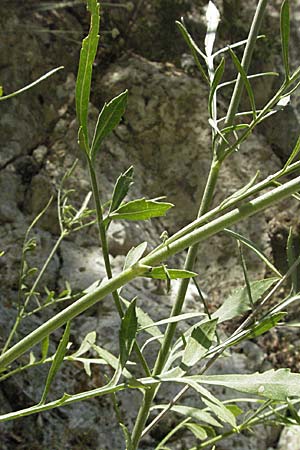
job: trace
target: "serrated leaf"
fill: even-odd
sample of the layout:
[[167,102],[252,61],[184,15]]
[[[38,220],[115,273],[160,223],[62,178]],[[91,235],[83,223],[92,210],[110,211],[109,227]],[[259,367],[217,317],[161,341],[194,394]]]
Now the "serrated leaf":
[[282,278],[281,274],[275,266],[271,263],[267,257],[258,247],[254,242],[242,235],[236,232],[229,229],[224,229],[225,234],[229,235],[233,237],[241,242],[255,253],[278,277]]
[[76,86],[76,109],[77,117],[80,129],[79,136],[79,140],[81,144],[81,148],[87,152],[89,151],[87,122],[88,118],[88,112],[93,64],[96,56],[99,38],[99,27],[100,23],[99,10],[99,5],[97,0],[88,0],[87,8],[91,15],[90,27],[88,36],[82,41],[82,46],[80,54],[79,66],[77,75]]
[[119,176],[115,185],[112,197],[112,199],[110,207],[109,214],[115,210],[119,207],[126,196],[129,190],[129,189],[133,182],[133,167],[131,166],[123,173]]
[[196,439],[200,440],[204,440],[207,438],[207,434],[204,428],[199,425],[195,423],[188,423],[184,426],[191,431],[196,438]]
[[96,155],[100,148],[101,144],[103,140],[119,123],[125,111],[127,102],[128,91],[126,90],[120,94],[116,97],[112,99],[109,103],[105,103],[98,117],[97,123],[95,129],[90,151],[91,159],[94,160]]
[[272,369],[263,373],[244,374],[216,375],[205,375],[186,377],[192,379],[194,382],[214,385],[218,385],[246,393],[260,396],[277,401],[285,401],[291,397],[300,397],[300,374],[296,373],[292,373],[289,369],[280,369],[276,370]]
[[285,71],[285,75],[287,81],[290,77],[289,74],[289,47],[290,27],[290,23],[289,0],[284,0],[282,4],[280,18],[281,43],[282,47],[282,52]]
[[206,13],[207,29],[207,31],[205,39],[205,48],[206,54],[207,56],[211,56],[213,52],[213,48],[217,30],[220,19],[220,15],[218,10],[212,1],[209,1],[209,2]]
[[71,355],[73,358],[76,358],[82,355],[88,351],[92,348],[96,341],[96,333],[97,332],[93,331],[87,334],[83,340],[79,348],[76,352]]
[[234,64],[242,80],[247,92],[252,110],[253,114],[253,119],[255,120],[257,116],[256,109],[254,94],[249,80],[247,76],[247,74],[244,69],[238,58],[234,52],[230,47],[229,51]]
[[135,340],[137,331],[137,327],[138,323],[137,324],[136,307],[136,298],[130,304],[127,309],[121,321],[121,325],[119,335],[120,355],[120,359],[121,367],[124,367],[131,353]]
[[159,267],[154,267],[150,270],[142,275],[143,277],[147,277],[149,278],[165,280],[169,278],[170,279],[176,279],[191,278],[197,276],[198,274],[194,272],[186,270],[176,269],[171,269],[167,268],[168,278],[163,266],[157,266]]
[[50,368],[48,374],[41,400],[39,404],[44,404],[46,400],[48,394],[52,383],[62,363],[67,350],[67,346],[69,341],[70,329],[70,322],[67,322],[63,335],[60,341],[55,354]]
[[[211,414],[204,410],[187,406],[175,405],[170,409],[173,411],[186,417],[191,417],[191,418],[200,422],[206,423],[210,425],[218,427],[222,427],[221,423],[216,420]],[[155,405],[155,409],[164,409],[169,405],[165,405],[161,404],[163,405]]]
[[223,76],[225,67],[225,59],[223,58],[222,57],[221,61],[216,70],[211,84],[209,95],[208,106],[209,104],[209,114],[211,118],[213,115],[213,103],[214,95],[219,84]]
[[194,328],[192,332],[187,341],[182,360],[183,365],[188,368],[195,365],[199,361],[200,361],[210,347],[212,343],[215,333],[218,320],[214,319],[203,323],[198,326],[199,327]]
[[147,242],[143,242],[136,247],[132,247],[131,249],[126,256],[125,262],[124,265],[124,270],[125,270],[137,263],[140,260],[144,253],[147,247]]
[[140,220],[146,220],[151,218],[163,216],[170,208],[174,206],[173,204],[165,202],[161,202],[154,200],[147,200],[144,198],[128,202],[122,205],[108,217],[113,220],[131,220],[135,221]]
[[199,48],[187,30],[184,24],[178,21],[177,21],[175,22],[179,30],[190,49],[195,62],[204,80],[209,84],[209,79],[202,65],[199,60],[197,53],[201,55],[206,61],[206,57]]
[[[229,320],[242,314],[251,309],[251,306],[246,287],[236,289],[224,302],[220,308],[212,314],[212,318],[218,318],[219,323]],[[276,278],[269,278],[263,280],[255,281],[250,283],[252,297],[253,303],[257,302],[260,298],[278,279]]]

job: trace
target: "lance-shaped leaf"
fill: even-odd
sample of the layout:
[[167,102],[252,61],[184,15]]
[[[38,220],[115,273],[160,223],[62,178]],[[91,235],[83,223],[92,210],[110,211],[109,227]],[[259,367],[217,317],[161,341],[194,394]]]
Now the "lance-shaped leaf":
[[284,0],[281,9],[280,22],[281,40],[283,60],[284,64],[286,81],[288,81],[290,77],[289,72],[289,48],[290,26],[290,21],[289,4],[289,0]]
[[229,51],[234,64],[242,80],[247,91],[247,92],[252,110],[253,114],[253,119],[255,120],[257,116],[256,109],[255,100],[252,88],[250,82],[244,69],[238,58],[234,52],[230,47]]
[[300,136],[299,136],[296,143],[294,148],[285,164],[283,168],[283,170],[284,172],[287,168],[294,160],[298,154],[300,150]]
[[124,270],[125,270],[137,263],[143,255],[147,247],[147,242],[143,242],[136,247],[131,248],[131,249],[126,256],[125,262],[124,265]]
[[[211,414],[204,410],[193,407],[177,405],[173,405],[171,409],[173,411],[186,417],[189,417],[201,423],[206,423],[215,427],[222,427],[221,423],[216,420]],[[168,407],[168,405],[166,404],[158,404],[160,405],[156,405],[151,409],[164,409]]]
[[255,338],[265,333],[276,326],[279,321],[283,319],[286,314],[285,312],[280,312],[273,314],[266,318],[262,320],[256,325],[253,328],[251,332],[247,337],[248,339]]
[[272,369],[263,373],[257,373],[241,375],[240,374],[218,375],[205,376],[205,375],[186,377],[197,383],[205,384],[218,385],[249,394],[253,394],[277,401],[285,401],[291,397],[300,397],[300,374],[296,373],[292,373],[289,369],[282,369],[276,370]]
[[110,207],[109,213],[113,212],[115,210],[119,207],[126,196],[128,192],[130,187],[133,183],[133,167],[131,166],[123,173],[118,177],[116,184],[115,184]]
[[[219,323],[229,320],[242,314],[251,309],[251,306],[246,287],[236,289],[224,302],[220,308],[212,314],[212,318],[218,318]],[[250,283],[252,297],[253,303],[257,302],[260,298],[279,278],[269,278],[263,280],[255,281]]]
[[156,200],[147,200],[144,198],[131,201],[122,205],[109,216],[109,219],[118,220],[131,220],[135,221],[140,220],[146,220],[155,217],[163,216],[170,208],[174,206],[173,204],[165,202],[161,202]]
[[217,30],[220,19],[220,15],[218,10],[212,1],[209,1],[209,2],[206,13],[207,27],[207,31],[205,39],[205,48],[206,54],[207,56],[211,56],[213,52],[213,48]]
[[186,313],[170,317],[166,319],[163,319],[159,321],[150,323],[145,325],[141,327],[138,331],[140,331],[154,327],[160,326],[161,325],[165,325],[171,323],[175,323],[197,317],[204,316],[205,316],[205,313]]
[[126,90],[116,97],[112,99],[109,103],[105,103],[98,117],[91,146],[90,155],[91,153],[91,159],[94,160],[96,155],[100,148],[103,140],[119,123],[125,111],[127,102],[128,91]]
[[213,114],[213,103],[214,95],[223,75],[225,67],[225,59],[223,58],[222,57],[221,61],[216,70],[212,81],[210,90],[209,95],[208,106],[209,104],[209,112],[211,118]]
[[214,319],[203,323],[198,326],[199,327],[194,328],[192,332],[187,341],[182,360],[182,363],[185,369],[194,365],[203,358],[207,351],[210,347],[212,343],[215,333],[218,320]]
[[191,431],[196,438],[197,439],[201,440],[205,440],[207,437],[207,433],[205,429],[199,425],[195,423],[187,423],[185,426],[187,429]]
[[142,275],[143,277],[147,277],[149,278],[165,280],[170,279],[174,279],[191,278],[197,276],[198,274],[194,272],[186,270],[176,269],[167,269],[167,274],[164,266],[160,266],[158,267],[154,267],[150,270]]
[[76,107],[77,119],[80,127],[79,138],[81,148],[87,152],[89,151],[87,122],[88,118],[88,110],[90,95],[92,72],[93,63],[95,59],[99,40],[99,26],[100,22],[99,11],[99,5],[97,0],[88,0],[87,8],[91,15],[90,29],[87,37],[83,40],[80,55],[79,65],[76,83]]
[[57,350],[55,354],[48,374],[45,386],[40,403],[40,404],[44,404],[46,400],[48,394],[52,383],[62,363],[66,353],[69,340],[70,330],[70,322],[68,322],[66,326],[62,337],[59,343]]
[[119,334],[120,356],[120,362],[123,369],[130,355],[135,341],[137,330],[137,325],[136,304],[136,298],[130,304],[127,309],[121,321],[121,325]]
[[83,340],[78,350],[70,356],[74,358],[82,355],[88,351],[92,348],[96,341],[96,333],[97,332],[93,331],[87,334]]

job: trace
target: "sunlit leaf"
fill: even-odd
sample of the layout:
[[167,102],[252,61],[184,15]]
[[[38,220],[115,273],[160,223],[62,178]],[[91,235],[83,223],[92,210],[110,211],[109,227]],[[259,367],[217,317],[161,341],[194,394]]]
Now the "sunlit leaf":
[[209,112],[211,118],[213,115],[213,105],[214,95],[219,84],[223,76],[225,67],[225,60],[226,59],[222,58],[220,63],[217,68],[215,72],[214,77],[211,84],[209,95],[208,106],[209,104]]
[[[171,269],[167,268],[169,279],[174,279],[191,278],[197,276],[198,274],[194,272],[186,270],[176,269]],[[159,267],[154,267],[150,270],[142,275],[143,277],[147,277],[149,278],[165,280],[168,278],[163,266],[157,266]]]
[[136,247],[132,247],[131,249],[126,256],[125,262],[124,265],[124,270],[125,270],[137,263],[140,260],[144,253],[147,247],[147,242],[143,242]]
[[71,356],[74,358],[78,357],[82,355],[91,349],[93,345],[96,341],[96,333],[97,332],[93,331],[87,334],[83,340],[78,350],[74,353]]
[[273,314],[266,318],[261,320],[258,324],[254,326],[252,330],[250,335],[247,336],[248,339],[255,338],[265,333],[276,326],[279,321],[283,319],[283,317],[287,314],[284,312],[279,312]]
[[146,220],[155,217],[163,216],[174,205],[170,203],[153,200],[147,200],[144,198],[128,202],[122,205],[109,216],[110,219],[117,220],[131,220],[135,221],[140,220]]
[[184,351],[182,362],[185,367],[190,367],[195,365],[199,361],[200,361],[210,347],[212,343],[213,339],[215,335],[216,327],[218,320],[214,319],[203,323],[198,326],[192,330],[192,332],[187,341],[187,344]]
[[206,54],[207,56],[211,56],[213,52],[213,48],[215,40],[217,30],[220,19],[220,15],[218,10],[212,1],[209,1],[209,2],[206,13],[207,29],[207,31],[205,39],[205,48]]

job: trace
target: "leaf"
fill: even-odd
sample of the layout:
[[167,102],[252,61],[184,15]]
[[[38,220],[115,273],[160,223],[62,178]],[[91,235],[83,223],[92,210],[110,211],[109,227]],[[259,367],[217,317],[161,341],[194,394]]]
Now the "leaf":
[[121,367],[124,367],[129,357],[133,347],[135,340],[137,331],[137,327],[136,304],[136,298],[130,304],[127,309],[121,321],[121,325],[119,335],[120,355],[120,359]]
[[55,354],[50,368],[48,374],[41,400],[39,404],[44,404],[46,400],[48,394],[52,383],[62,363],[67,350],[67,346],[69,341],[70,329],[70,322],[67,322],[63,335],[60,341]]
[[205,39],[205,48],[206,54],[207,56],[211,56],[213,51],[213,49],[216,33],[220,19],[220,15],[218,10],[212,1],[209,1],[209,2],[206,13],[207,27],[207,31]]
[[262,320],[259,324],[254,326],[251,331],[250,335],[247,335],[247,339],[250,339],[255,338],[265,333],[277,325],[278,322],[283,319],[283,317],[287,314],[284,312],[279,312],[274,314],[273,314],[266,318]]
[[187,341],[182,360],[183,365],[187,368],[193,366],[202,359],[211,345],[214,337],[218,320],[214,319],[203,323],[198,326],[192,330],[192,332]]
[[70,356],[74,358],[76,358],[82,355],[88,351],[92,348],[96,341],[96,333],[97,332],[93,331],[89,333],[88,333],[83,340],[78,350]]
[[225,67],[225,59],[223,58],[222,57],[221,61],[216,70],[211,84],[209,95],[208,106],[209,104],[209,112],[211,118],[213,115],[213,103],[214,95],[219,84],[223,76]]
[[[170,409],[173,411],[184,416],[189,417],[202,423],[203,422],[213,426],[219,427],[223,426],[209,413],[201,409],[196,408],[187,406],[175,405]],[[169,405],[165,405],[161,404],[162,405],[154,405],[156,406],[152,409],[164,409]]]
[[[290,227],[287,242],[287,246],[286,250],[287,254],[288,267],[291,268],[295,262],[297,258],[296,257],[296,251],[294,243],[294,239],[293,234],[292,227]],[[297,268],[295,267],[291,275],[291,281],[292,289],[291,293],[296,294],[298,291],[298,277]]]
[[126,256],[126,257],[123,270],[125,270],[137,263],[140,260],[144,253],[147,247],[147,242],[143,242],[136,247],[132,247],[131,249]]
[[41,351],[42,355],[41,357],[41,361],[43,361],[47,358],[49,346],[49,335],[45,337],[41,343]]
[[285,401],[291,397],[300,397],[300,374],[296,373],[292,373],[289,369],[280,369],[276,370],[272,369],[263,373],[258,373],[239,375],[241,374],[219,375],[199,375],[188,377],[196,383],[218,385],[249,394],[253,394],[277,401]]
[[[168,267],[167,272],[170,280],[171,279],[178,279],[191,278],[197,276],[198,274],[194,272],[186,270],[176,269],[169,269]],[[164,280],[168,279],[166,272],[164,269],[164,266],[157,266],[159,267],[154,267],[150,270],[142,275],[141,276],[155,279],[159,279]]]
[[54,74],[55,73],[64,68],[64,66],[60,66],[51,70],[33,82],[26,86],[14,92],[7,95],[3,96],[3,89],[1,85],[0,87],[0,101],[3,101],[16,96],[30,89]]
[[77,75],[76,86],[76,108],[77,118],[79,125],[79,140],[82,149],[88,153],[89,150],[87,122],[88,118],[88,110],[90,95],[92,73],[92,69],[97,50],[99,38],[99,27],[100,23],[99,10],[99,5],[97,0],[88,0],[87,8],[91,15],[90,27],[88,36],[82,41],[82,46],[80,54],[79,66]]
[[200,440],[204,440],[207,438],[207,434],[204,428],[199,425],[195,423],[188,423],[184,426],[188,429],[193,433],[196,438]]
[[238,58],[234,52],[230,47],[229,51],[234,64],[243,82],[248,94],[249,99],[253,114],[253,119],[255,120],[257,116],[256,109],[255,100],[252,88],[250,82],[244,69]]
[[127,102],[128,91],[126,90],[120,94],[116,97],[112,99],[109,103],[105,103],[98,117],[97,123],[95,129],[90,151],[91,159],[94,160],[96,155],[100,148],[101,144],[103,140],[119,123],[125,111]]
[[282,278],[281,274],[275,266],[271,263],[267,257],[257,246],[254,242],[249,239],[238,233],[228,229],[224,229],[225,234],[229,235],[233,237],[241,242],[255,253],[278,277]]
[[174,206],[173,204],[165,202],[159,202],[155,200],[147,200],[144,198],[140,199],[134,200],[124,204],[121,206],[109,216],[110,219],[117,220],[146,220],[155,217],[163,216],[170,208]]
[[[138,329],[139,332],[155,326],[155,327],[171,323],[176,323],[180,321],[186,320],[197,317],[201,316],[205,316],[205,313],[186,313],[175,316],[169,317],[170,318],[159,320],[161,321],[154,322],[148,325],[146,325]],[[160,331],[159,334],[161,334]]]
[[300,150],[300,136],[299,136],[296,143],[294,148],[291,154],[285,164],[282,170],[285,171],[288,167],[291,164],[298,154]]
[[289,70],[289,47],[290,27],[290,23],[289,0],[284,0],[282,4],[280,18],[281,43],[282,47],[282,52],[285,71],[285,76],[287,82],[290,79]]
[[196,44],[192,37],[187,30],[184,24],[176,20],[176,24],[184,39],[188,45],[190,49],[195,62],[204,80],[209,84],[209,79],[204,69],[201,64],[197,55],[197,53],[201,55],[204,60],[206,60],[206,57]]
[[123,173],[119,176],[115,185],[112,197],[112,199],[110,207],[109,214],[115,210],[119,207],[126,196],[128,192],[130,187],[133,183],[133,167],[131,166]]
[[[154,322],[148,314],[143,311],[140,307],[136,307],[136,310],[137,318],[140,329],[147,329],[147,332],[152,336],[156,338],[160,337],[161,333],[160,329],[156,326],[155,326]],[[122,301],[126,304],[127,308],[130,303],[122,297],[120,297]]]
[[[219,323],[226,321],[238,316],[251,309],[251,305],[248,296],[246,287],[236,289],[224,302],[220,308],[212,314],[211,318],[218,318]],[[250,284],[253,302],[257,302],[260,298],[278,279],[276,278],[267,278],[267,279],[251,282]]]

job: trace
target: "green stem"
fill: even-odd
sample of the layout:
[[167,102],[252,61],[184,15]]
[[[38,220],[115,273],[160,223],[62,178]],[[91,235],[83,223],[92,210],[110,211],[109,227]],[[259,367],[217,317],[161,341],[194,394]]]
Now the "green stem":
[[52,332],[97,303],[112,292],[118,289],[137,277],[142,275],[148,270],[148,266],[155,265],[184,250],[192,245],[205,240],[221,231],[225,228],[233,225],[260,212],[300,190],[300,176],[292,180],[281,185],[253,200],[248,202],[189,233],[169,245],[164,247],[141,259],[139,263],[121,273],[103,284],[93,292],[86,295],[76,301],[47,321],[16,344],[0,356],[0,370],[3,369],[32,347],[41,341]]
[[[106,231],[105,226],[103,220],[103,211],[100,198],[98,185],[96,176],[94,168],[90,159],[88,158],[88,162],[89,172],[91,181],[93,196],[96,208],[97,222],[99,235],[99,239],[102,247],[102,251],[107,275],[108,279],[112,279],[112,271],[110,262]],[[145,359],[136,341],[134,344],[134,349],[140,362],[147,376],[151,376],[151,372]],[[121,319],[123,316],[123,310],[121,301],[117,290],[113,290],[112,295],[116,308]]]

